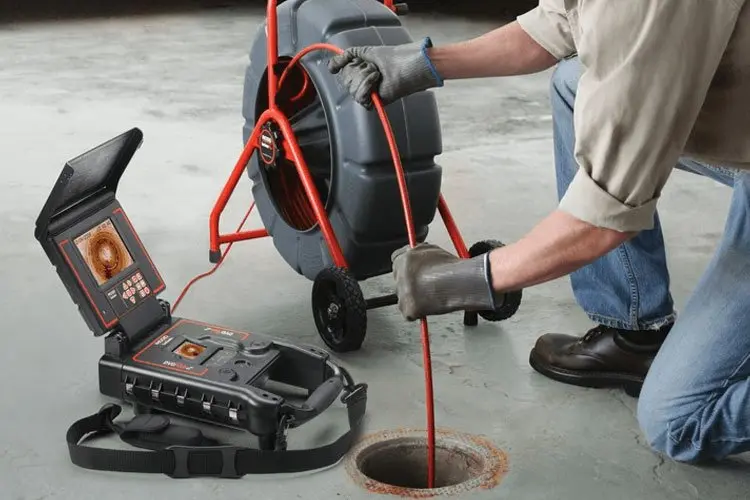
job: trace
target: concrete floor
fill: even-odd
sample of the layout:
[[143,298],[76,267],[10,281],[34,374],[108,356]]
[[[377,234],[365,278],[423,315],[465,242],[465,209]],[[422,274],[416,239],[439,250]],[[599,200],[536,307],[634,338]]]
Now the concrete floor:
[[[90,335],[32,235],[35,218],[65,161],[134,125],[145,130],[145,143],[121,183],[120,198],[169,285],[164,297],[173,300],[189,277],[207,268],[207,214],[239,151],[241,136],[240,102],[246,53],[262,14],[257,8],[117,19],[0,26],[0,149],[3,161],[0,201],[2,316],[6,321],[5,348],[1,350],[0,498],[11,500],[61,499],[206,498],[322,499],[367,497],[366,493],[348,479],[343,467],[289,477],[247,477],[241,481],[189,480],[85,471],[69,464],[64,438],[68,424],[107,402],[97,391],[97,362],[103,343]],[[508,322],[465,330],[458,314],[431,320],[438,426],[484,435],[509,454],[510,472],[499,486],[471,498],[513,499],[748,499],[750,484],[747,459],[707,468],[678,465],[655,456],[644,443],[634,419],[635,401],[620,392],[569,387],[543,378],[529,368],[526,357],[537,336],[548,331],[581,332],[591,325],[575,304],[566,279],[527,291],[520,312]],[[530,77],[451,83],[438,93],[444,133],[445,194],[468,240],[491,238],[515,240],[555,206],[547,73]],[[181,315],[320,345],[309,308],[310,283],[292,273],[266,240],[237,246],[221,271],[196,287],[181,306]],[[372,391],[367,431],[423,426],[423,385],[418,327],[404,323],[394,307],[370,314],[369,336],[363,350],[342,360]],[[707,261],[723,224],[729,190],[678,172],[670,184],[661,203],[677,304],[681,307]],[[437,43],[466,38],[493,28],[497,22],[419,15],[404,19],[415,37],[431,34]],[[249,201],[249,190],[239,191],[225,220],[233,226]],[[387,277],[363,284],[366,294],[375,294],[390,285]],[[446,245],[445,231],[436,224],[432,240]],[[703,207],[693,209],[699,195]]]

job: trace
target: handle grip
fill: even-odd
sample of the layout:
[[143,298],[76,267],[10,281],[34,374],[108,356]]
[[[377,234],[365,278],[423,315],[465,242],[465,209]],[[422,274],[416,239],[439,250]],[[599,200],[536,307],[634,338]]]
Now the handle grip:
[[317,416],[327,409],[336,399],[343,389],[344,385],[342,378],[339,376],[334,376],[325,381],[312,392],[301,406],[294,406],[290,405],[293,410],[294,421],[296,425],[303,423]]
[[303,408],[312,410],[316,415],[322,412],[330,406],[336,399],[343,389],[343,381],[341,377],[331,377],[317,388],[308,398],[304,404]]

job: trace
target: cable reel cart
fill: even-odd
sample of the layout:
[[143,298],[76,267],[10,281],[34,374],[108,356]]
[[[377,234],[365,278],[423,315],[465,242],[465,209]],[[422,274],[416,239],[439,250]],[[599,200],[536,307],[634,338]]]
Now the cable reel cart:
[[[211,261],[221,260],[220,244],[270,235],[278,252],[291,268],[312,281],[312,302],[314,319],[323,341],[335,352],[359,350],[366,335],[367,309],[396,304],[395,295],[365,299],[358,282],[391,272],[391,253],[409,243],[404,212],[389,144],[378,115],[354,102],[327,67],[330,56],[330,45],[343,49],[353,46],[406,44],[413,41],[398,15],[406,6],[372,0],[287,0],[277,6],[274,0],[268,2],[267,19],[255,35],[245,76],[243,106],[243,141],[245,148],[211,215]],[[386,107],[403,168],[418,242],[423,242],[438,210],[460,257],[476,256],[502,244],[495,241],[481,241],[468,250],[441,194],[441,168],[434,159],[443,151],[439,117],[435,97],[430,91],[414,94]],[[253,183],[252,192],[264,229],[226,234],[219,234],[219,217],[245,168]],[[521,291],[508,294],[498,310],[478,313],[492,322],[514,315],[521,301]],[[477,313],[466,313],[466,324],[476,324]]]

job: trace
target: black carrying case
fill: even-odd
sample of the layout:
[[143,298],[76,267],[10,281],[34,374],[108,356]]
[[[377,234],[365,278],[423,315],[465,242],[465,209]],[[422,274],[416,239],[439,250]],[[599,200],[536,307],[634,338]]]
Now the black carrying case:
[[[128,421],[116,421],[122,407],[109,403],[97,412],[74,423],[66,433],[71,462],[87,469],[165,474],[177,478],[200,476],[235,478],[254,473],[298,472],[332,466],[345,455],[358,435],[366,409],[367,385],[355,383],[349,373],[320,349],[301,347],[262,335],[239,331],[172,316],[169,303],[157,297],[167,287],[116,196],[118,182],[144,137],[136,127],[66,163],[37,220],[35,234],[92,333],[104,337],[105,351],[99,362],[99,392],[134,406],[136,416]],[[287,450],[287,432],[317,417],[338,400],[347,408],[349,428],[339,439],[322,447],[303,450]],[[169,415],[248,432],[258,437],[259,448],[237,447],[205,436],[197,427],[170,420]],[[141,450],[105,449],[83,445],[86,439],[112,433]]]

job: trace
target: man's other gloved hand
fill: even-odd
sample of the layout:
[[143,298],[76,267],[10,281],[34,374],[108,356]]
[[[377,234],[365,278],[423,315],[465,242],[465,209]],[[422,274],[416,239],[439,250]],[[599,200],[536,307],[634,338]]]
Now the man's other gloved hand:
[[356,101],[368,109],[372,108],[371,92],[376,91],[385,105],[414,93],[443,85],[443,81],[427,55],[426,49],[432,47],[432,42],[428,37],[421,42],[390,46],[373,46],[351,47],[344,52],[331,58],[328,67],[333,74],[338,74],[341,82]]
[[432,315],[437,315],[457,311],[485,311],[494,310],[501,304],[492,288],[488,254],[469,259],[462,259],[435,245],[425,243],[417,245],[414,249],[405,247],[394,252],[392,256],[394,278],[396,282],[399,309],[406,319],[410,321]]

